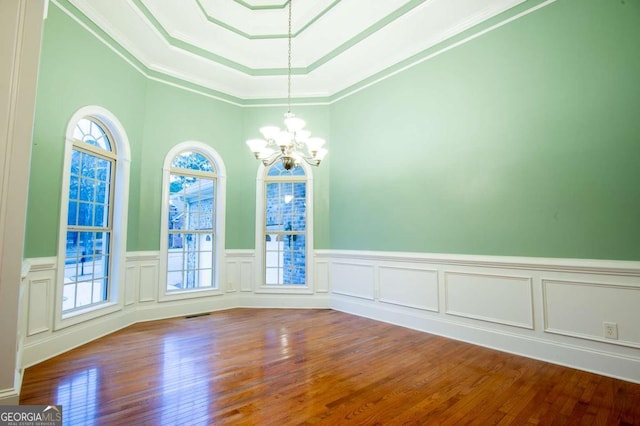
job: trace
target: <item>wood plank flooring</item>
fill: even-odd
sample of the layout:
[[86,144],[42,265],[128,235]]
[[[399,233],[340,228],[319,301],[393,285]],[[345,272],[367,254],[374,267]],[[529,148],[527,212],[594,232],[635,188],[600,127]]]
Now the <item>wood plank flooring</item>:
[[235,309],[192,318],[179,318],[137,324],[25,370],[20,404],[62,404],[65,425],[206,425],[216,424],[267,425],[310,424],[341,425],[415,425],[494,424],[640,425],[640,385],[495,351],[331,310]]

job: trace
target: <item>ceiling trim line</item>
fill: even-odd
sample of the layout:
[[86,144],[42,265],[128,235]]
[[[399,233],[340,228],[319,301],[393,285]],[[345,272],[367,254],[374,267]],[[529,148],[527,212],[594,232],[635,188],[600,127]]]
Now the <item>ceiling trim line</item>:
[[[431,47],[354,84],[338,91],[331,95],[314,97],[292,98],[292,105],[330,105],[346,98],[360,91],[379,83],[419,64],[464,44],[529,14],[556,2],[556,0],[525,0],[520,4]],[[160,72],[152,70],[136,58],[123,46],[111,37],[67,0],[50,0],[53,4],[139,72],[147,79],[161,83],[224,102],[239,107],[287,106],[285,100],[281,98],[241,98]]]
[[[151,25],[165,41],[171,46],[205,58],[222,65],[251,76],[274,76],[287,75],[288,68],[251,68],[213,53],[182,40],[176,38],[169,34],[141,0],[129,0],[137,7]],[[412,10],[431,0],[411,0],[378,21],[306,67],[296,67],[291,70],[292,75],[304,75],[310,73],[376,32]],[[330,7],[334,6],[341,0],[336,0]]]
[[257,39],[275,39],[286,38],[289,36],[286,34],[275,34],[258,36],[247,33],[225,22],[215,18],[209,15],[200,0],[194,0],[203,15],[207,21],[211,23],[236,34],[246,39],[252,40]]
[[[249,76],[272,76],[285,75],[289,72],[287,68],[252,68],[221,56],[177,38],[168,33],[149,9],[144,4],[141,0],[129,0],[137,9],[161,38],[165,42],[172,47],[209,60],[218,64],[235,70]],[[303,75],[309,73],[308,68],[302,67],[292,68],[291,73],[295,75]]]
[[410,1],[356,35],[314,62],[307,67],[309,73],[341,54],[368,37],[393,22],[400,17],[427,2],[432,0],[412,0]]
[[92,35],[100,42],[131,66],[145,78],[195,93],[227,103],[241,107],[243,106],[243,99],[232,95],[209,88],[159,72],[152,70],[134,56],[125,48],[111,37],[67,0],[49,0],[53,4],[65,14]]
[[[145,72],[148,68],[138,59],[96,24],[88,18],[68,0],[50,0],[55,6],[95,37],[116,54],[128,63],[135,69],[142,74],[147,76]],[[61,3],[65,3],[64,7]]]
[[329,102],[332,104],[405,71],[424,62],[465,44],[490,32],[553,3],[558,0],[525,0],[524,2],[437,44],[397,63],[329,96]]
[[272,5],[254,6],[243,0],[234,0],[235,2],[248,9],[253,10],[266,10],[283,9],[289,4],[290,0],[286,0],[282,5]]
[[[285,39],[288,38],[288,34],[280,33],[282,34],[250,34],[239,29],[221,20],[215,18],[208,14],[208,13],[202,4],[202,0],[194,0],[206,20],[225,29],[249,40]],[[311,19],[298,30],[292,33],[292,37],[294,38],[298,36],[304,31],[316,22],[338,4],[342,0],[336,0]]]
[[169,34],[152,13],[141,0],[130,0],[147,20],[162,39],[171,46],[179,49],[188,51],[193,54],[203,57],[224,66],[231,68],[249,75],[253,75],[251,68],[196,46],[178,39]]

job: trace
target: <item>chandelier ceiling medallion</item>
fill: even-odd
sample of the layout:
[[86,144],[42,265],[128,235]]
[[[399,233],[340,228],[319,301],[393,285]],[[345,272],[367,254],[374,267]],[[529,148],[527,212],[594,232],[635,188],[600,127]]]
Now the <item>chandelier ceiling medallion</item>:
[[283,166],[286,170],[297,167],[302,160],[313,166],[318,166],[328,152],[324,147],[325,140],[317,137],[311,137],[311,132],[304,129],[306,122],[291,112],[291,78],[292,12],[292,0],[288,1],[288,78],[287,101],[288,109],[284,116],[285,129],[281,129],[277,126],[266,126],[259,129],[264,139],[251,139],[246,142],[257,159],[263,162],[266,167],[281,159]]

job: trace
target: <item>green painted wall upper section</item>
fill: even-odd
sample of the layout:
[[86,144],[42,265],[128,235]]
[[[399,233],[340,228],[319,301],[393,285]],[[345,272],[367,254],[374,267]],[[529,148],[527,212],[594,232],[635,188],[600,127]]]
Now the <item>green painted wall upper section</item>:
[[331,249],[347,249],[636,260],[640,259],[640,54],[640,3],[627,1],[561,0],[331,105]]
[[[189,141],[202,142],[214,148],[223,159],[227,173],[227,195],[237,185],[238,175],[237,170],[238,164],[247,159],[246,152],[241,145],[241,131],[242,113],[241,109],[203,96],[158,83],[149,82],[146,97],[146,116],[144,134],[143,158],[141,169],[140,217],[146,219],[140,223],[138,231],[138,250],[159,250],[162,180],[162,167],[168,151],[178,143]],[[227,247],[242,246],[242,237],[231,231],[236,226],[234,213],[235,205],[229,198],[227,209]]]
[[[69,18],[56,7],[51,6],[45,22],[39,72],[30,178],[25,249],[25,258],[55,256],[57,251],[62,174],[66,127],[73,114],[83,106],[98,105],[111,111],[126,129],[131,149],[131,182],[136,181],[141,161],[141,145],[145,108],[146,79],[118,56]],[[139,186],[131,184],[130,190],[129,211],[138,211]],[[138,224],[137,215],[129,215],[128,232],[129,248],[136,247],[131,245]]]
[[[292,108],[315,134],[331,141],[329,158],[314,173],[315,248],[640,260],[640,119],[640,49],[640,3],[630,1],[560,0],[332,104]],[[158,250],[160,234],[161,173],[165,155],[172,146],[183,141],[199,141],[211,145],[223,158],[227,171],[226,248],[253,249],[255,225],[255,182],[258,166],[243,141],[258,135],[259,126],[281,123],[285,107],[239,107],[148,79],[52,4],[45,24],[34,133],[25,257],[56,256],[65,129],[72,114],[84,105],[99,105],[111,111],[125,127],[132,152],[127,245],[129,251]]]
[[[224,160],[227,176],[226,249],[253,249],[255,242],[255,189],[258,164],[244,142],[247,138],[259,136],[258,128],[268,124],[282,124],[285,107],[242,108],[205,96],[149,80],[57,8],[52,6],[45,24],[38,87],[30,185],[25,258],[56,256],[58,233],[65,132],[70,118],[80,108],[87,105],[97,105],[107,109],[123,124],[129,140],[132,154],[131,163],[127,245],[128,251],[159,250],[160,232],[162,169],[166,154],[176,144],[187,141],[200,141],[213,147]],[[329,248],[329,167],[317,171],[315,183],[315,248]],[[328,106],[295,108],[315,134],[328,136],[330,132]]]

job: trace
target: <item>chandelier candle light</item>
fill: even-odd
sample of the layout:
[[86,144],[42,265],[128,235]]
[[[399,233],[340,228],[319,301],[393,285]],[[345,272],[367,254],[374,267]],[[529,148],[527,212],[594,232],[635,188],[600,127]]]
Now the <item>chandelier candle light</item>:
[[326,140],[311,136],[311,132],[305,129],[305,121],[295,115],[291,110],[291,43],[292,39],[291,20],[291,8],[293,0],[289,0],[288,9],[288,90],[287,94],[288,110],[284,118],[285,129],[283,130],[276,126],[266,126],[259,129],[265,139],[251,139],[246,142],[256,158],[262,161],[265,166],[269,166],[279,159],[281,159],[283,166],[286,170],[297,167],[302,160],[313,166],[318,166],[329,151],[323,148]]

